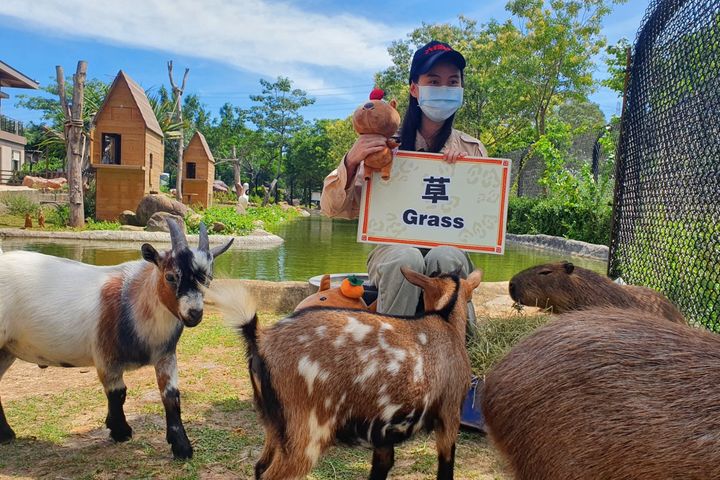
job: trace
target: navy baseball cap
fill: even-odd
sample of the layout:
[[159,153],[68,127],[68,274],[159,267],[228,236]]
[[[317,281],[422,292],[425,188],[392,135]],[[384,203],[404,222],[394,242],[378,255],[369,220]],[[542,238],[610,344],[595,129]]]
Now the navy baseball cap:
[[446,43],[433,40],[415,51],[412,61],[410,71],[409,81],[417,80],[419,76],[426,73],[440,60],[448,61],[456,65],[462,71],[466,67],[466,62],[463,56]]

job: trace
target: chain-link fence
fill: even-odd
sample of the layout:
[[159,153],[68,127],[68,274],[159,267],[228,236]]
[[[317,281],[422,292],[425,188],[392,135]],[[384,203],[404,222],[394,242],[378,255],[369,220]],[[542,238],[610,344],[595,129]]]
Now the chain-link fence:
[[650,5],[635,41],[617,162],[615,205],[610,255],[609,274],[613,277],[621,276],[627,283],[652,287],[666,294],[690,320],[720,332],[720,0],[653,0]]

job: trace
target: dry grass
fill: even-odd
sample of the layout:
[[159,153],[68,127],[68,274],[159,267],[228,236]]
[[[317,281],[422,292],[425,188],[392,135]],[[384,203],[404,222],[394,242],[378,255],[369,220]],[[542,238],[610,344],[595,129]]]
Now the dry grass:
[[[201,325],[184,333],[178,349],[183,416],[188,433],[195,448],[195,457],[189,462],[173,461],[165,437],[164,416],[152,369],[147,367],[127,374],[128,396],[125,410],[134,432],[133,440],[119,445],[111,442],[104,427],[105,401],[101,388],[92,369],[42,369],[17,361],[0,383],[6,413],[19,438],[11,445],[0,445],[0,478],[104,479],[115,478],[212,479],[252,478],[254,464],[262,448],[263,431],[254,412],[251,389],[247,376],[243,346],[234,333],[223,326],[219,318],[210,314]],[[484,437],[474,433],[462,433],[458,441],[455,479],[503,479],[507,477],[498,458]],[[425,479],[434,477],[436,464],[433,436],[421,436],[397,448],[396,465],[390,475],[396,479]],[[367,449],[334,448],[316,467],[309,478],[316,480],[343,479],[365,479],[369,473],[371,453]],[[266,322],[277,318],[264,316]]]
[[548,321],[550,317],[545,314],[538,314],[526,315],[521,313],[499,318],[478,318],[477,327],[477,333],[468,343],[468,352],[473,370],[476,376],[482,376],[520,340]]

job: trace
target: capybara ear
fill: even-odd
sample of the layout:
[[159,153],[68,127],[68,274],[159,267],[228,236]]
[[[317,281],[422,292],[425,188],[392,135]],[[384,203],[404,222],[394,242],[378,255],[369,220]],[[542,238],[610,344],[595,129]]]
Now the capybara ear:
[[331,285],[330,276],[329,274],[325,274],[322,278],[320,284],[319,291],[322,291],[330,289]]
[[567,262],[567,261],[563,263],[564,269],[567,274],[571,274],[574,270],[574,266],[571,262]]

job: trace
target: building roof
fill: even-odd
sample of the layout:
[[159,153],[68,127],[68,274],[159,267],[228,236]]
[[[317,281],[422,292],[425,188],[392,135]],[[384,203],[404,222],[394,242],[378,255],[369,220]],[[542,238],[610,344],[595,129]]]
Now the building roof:
[[0,62],[0,87],[24,88],[29,89],[35,89],[39,88],[39,83],[23,74],[10,66],[1,61]]
[[204,135],[203,135],[198,129],[188,145],[193,141],[195,137],[198,137],[201,145],[207,156],[209,161],[214,164],[215,162],[214,158]]
[[[111,95],[120,80],[125,82],[137,106],[143,120],[147,128],[156,133],[162,137],[164,136],[161,128],[144,90],[130,77],[124,72],[120,70],[112,84],[98,113],[102,112]],[[96,114],[96,119],[98,118]]]

